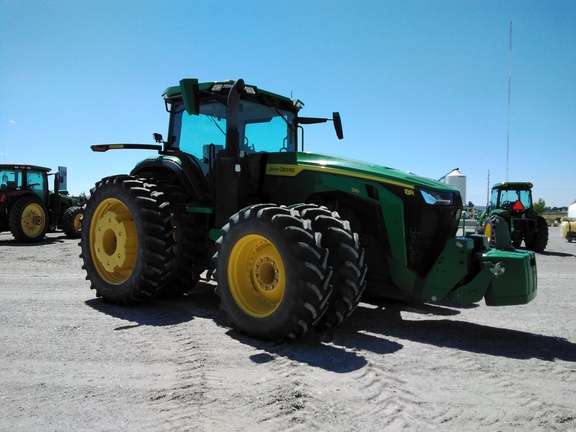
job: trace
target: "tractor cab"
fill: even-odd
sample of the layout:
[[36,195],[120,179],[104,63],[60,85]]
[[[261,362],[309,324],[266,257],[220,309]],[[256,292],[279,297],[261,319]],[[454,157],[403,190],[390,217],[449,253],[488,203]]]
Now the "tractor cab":
[[0,175],[1,179],[0,186],[0,191],[7,199],[12,196],[19,196],[25,193],[25,191],[30,191],[36,194],[41,200],[46,201],[48,193],[47,173],[51,170],[48,168],[28,165],[24,166],[4,164],[0,166]]
[[[168,139],[164,144],[166,150],[184,152],[196,158],[203,172],[207,175],[211,172],[217,155],[222,151],[237,157],[280,152],[293,152],[304,149],[303,129],[300,125],[333,121],[339,138],[343,136],[339,113],[334,113],[332,119],[320,118],[298,117],[298,112],[304,105],[300,100],[287,98],[283,96],[262,90],[254,86],[245,85],[243,81],[233,82],[198,83],[196,79],[184,79],[179,86],[168,88],[164,94],[166,108],[171,115]],[[299,129],[301,138],[299,143],[298,136]]]
[[524,182],[507,182],[505,183],[498,183],[493,186],[490,205],[493,209],[502,209],[514,216],[521,216],[522,214],[533,210],[533,203],[531,190],[533,186],[532,183]]

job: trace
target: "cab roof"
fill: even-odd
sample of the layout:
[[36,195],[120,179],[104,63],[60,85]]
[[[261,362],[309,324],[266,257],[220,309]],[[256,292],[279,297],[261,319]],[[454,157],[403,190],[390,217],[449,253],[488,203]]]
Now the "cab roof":
[[502,183],[497,183],[493,185],[492,189],[509,189],[513,190],[518,189],[531,189],[533,186],[533,184],[529,182],[500,182]]
[[0,170],[17,170],[22,169],[48,172],[52,170],[49,168],[35,165],[25,164],[0,164]]
[[[271,105],[278,106],[284,108],[295,108],[300,109],[305,105],[299,99],[291,99],[281,95],[260,89],[253,85],[245,84],[245,93],[250,99],[250,96],[260,99],[265,103],[268,104],[272,101]],[[197,83],[199,91],[205,94],[227,95],[232,87],[235,81],[231,80],[226,81]],[[166,100],[177,98],[183,93],[180,85],[168,87],[164,92],[162,97]]]

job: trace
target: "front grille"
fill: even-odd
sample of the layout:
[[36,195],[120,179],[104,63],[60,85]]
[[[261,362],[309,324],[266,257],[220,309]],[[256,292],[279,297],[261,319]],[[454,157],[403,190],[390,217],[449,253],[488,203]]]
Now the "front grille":
[[421,275],[425,275],[430,269],[445,246],[446,240],[454,237],[457,231],[459,221],[455,217],[456,212],[461,206],[461,200],[458,196],[457,202],[450,206],[436,206],[423,203],[412,203],[410,208],[406,208],[405,215],[405,222],[407,254],[407,260],[409,268]]

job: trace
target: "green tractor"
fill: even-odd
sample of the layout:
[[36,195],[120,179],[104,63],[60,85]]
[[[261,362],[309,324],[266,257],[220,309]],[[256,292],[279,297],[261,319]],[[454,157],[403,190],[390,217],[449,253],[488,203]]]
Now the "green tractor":
[[519,248],[524,240],[525,248],[536,252],[541,252],[546,248],[549,236],[547,223],[544,217],[538,215],[533,207],[532,192],[533,184],[528,182],[505,182],[496,184],[492,187],[490,203],[481,215],[478,222],[478,230],[487,236],[492,247],[510,247]]
[[[28,243],[41,241],[47,232],[54,232],[57,228],[62,229],[69,238],[80,238],[81,222],[83,210],[78,204],[78,200],[68,195],[68,191],[58,191],[62,180],[59,173],[50,174],[50,168],[32,165],[0,164],[0,232],[9,230],[17,241]],[[49,175],[54,175],[54,189],[50,192],[48,179]]]
[[215,291],[232,326],[253,337],[272,340],[298,337],[315,327],[331,328],[351,315],[364,294],[435,303],[447,301],[468,304],[484,299],[488,306],[526,304],[536,296],[536,266],[533,251],[489,249],[485,236],[474,234],[456,238],[462,207],[460,192],[454,187],[397,170],[348,159],[305,152],[303,125],[333,121],[339,139],[343,136],[339,113],[334,113],[331,119],[299,116],[304,103],[237,81],[200,83],[194,79],[182,79],[178,86],[168,88],[162,97],[170,117],[167,138],[154,134],[156,145],[136,144],[107,144],[91,146],[94,151],[134,148],[156,149],[159,154],[139,162],[129,174],[106,177],[96,184],[86,205],[81,240],[81,259],[92,289],[107,302],[124,305],[146,301],[156,296],[179,295],[189,292],[203,275],[217,279]]

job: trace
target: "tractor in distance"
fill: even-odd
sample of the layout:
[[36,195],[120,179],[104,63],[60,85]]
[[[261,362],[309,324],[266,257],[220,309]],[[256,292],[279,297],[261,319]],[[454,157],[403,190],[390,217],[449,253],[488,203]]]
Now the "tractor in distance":
[[[70,196],[67,191],[58,190],[62,181],[60,172],[50,173],[50,168],[39,166],[23,164],[0,164],[0,232],[9,230],[18,242],[30,243],[41,241],[45,236],[46,232],[53,232],[57,229],[62,229],[68,238],[80,238],[81,222],[83,209],[78,204],[78,200]],[[53,191],[49,191],[49,183],[48,176],[54,175]]]
[[97,296],[110,303],[125,305],[146,301],[152,297],[188,293],[203,275],[216,278],[215,292],[231,326],[255,338],[274,340],[297,337],[316,327],[331,328],[350,316],[364,294],[435,303],[447,301],[469,304],[484,300],[489,306],[526,304],[536,296],[537,282],[535,257],[532,251],[489,248],[486,237],[475,234],[456,238],[463,203],[458,188],[390,168],[345,158],[304,152],[304,125],[333,121],[339,139],[343,136],[339,113],[334,113],[330,119],[299,116],[304,103],[245,84],[243,80],[199,83],[197,79],[184,79],[176,86],[167,88],[162,97],[170,120],[166,139],[154,133],[156,144],[94,144],[91,149],[102,152],[112,149],[149,148],[159,153],[136,164],[129,174],[108,176],[97,182],[86,205],[80,246],[86,277]]
[[538,215],[533,206],[532,191],[533,184],[528,182],[502,182],[494,185],[491,190],[491,199],[486,209],[478,219],[478,230],[488,237],[491,246],[500,247],[511,246],[518,249],[524,240],[525,248],[536,252],[541,252],[546,248],[549,236],[547,223],[544,217]]

